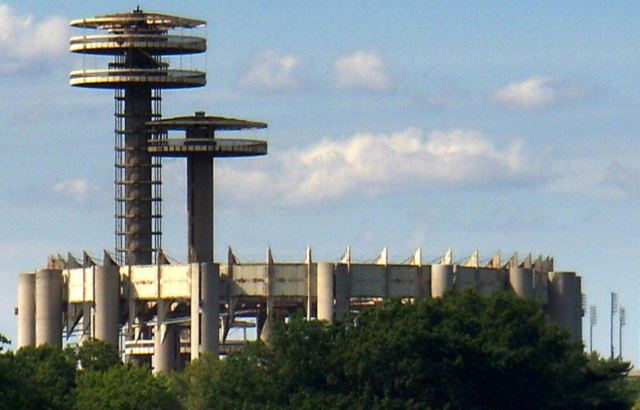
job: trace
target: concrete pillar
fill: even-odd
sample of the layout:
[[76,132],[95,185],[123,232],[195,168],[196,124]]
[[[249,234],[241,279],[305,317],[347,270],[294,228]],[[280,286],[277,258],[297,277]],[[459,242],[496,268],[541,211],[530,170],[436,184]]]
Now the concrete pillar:
[[162,372],[167,373],[176,370],[179,362],[178,358],[179,354],[179,345],[178,328],[174,325],[164,324],[160,326],[156,326],[154,340],[154,354],[153,358],[154,362],[154,373]]
[[219,354],[219,346],[220,330],[219,326],[220,286],[219,264],[209,262],[200,264],[201,279],[201,343],[200,352],[209,352],[216,356]]
[[317,263],[317,319],[330,321],[333,320],[334,308],[334,263]]
[[35,274],[31,273],[23,273],[19,275],[18,298],[18,332],[17,347],[31,346],[36,344],[36,336],[35,332],[36,326],[35,293]]
[[440,297],[448,290],[453,288],[454,284],[454,280],[453,265],[435,264],[431,266],[431,289],[432,297]]
[[200,357],[200,340],[201,328],[200,303],[201,298],[200,283],[200,265],[197,263],[192,263],[190,266],[191,287],[190,316],[191,320],[190,325],[190,342],[191,362]]
[[509,270],[509,280],[511,287],[515,293],[519,296],[529,298],[533,298],[533,270],[529,268],[519,267],[511,267]]
[[108,342],[117,344],[119,335],[119,309],[120,283],[119,266],[96,266],[94,272],[94,321],[93,325],[95,329],[93,333],[96,338]]
[[348,315],[350,312],[350,294],[349,271],[349,267],[347,264],[339,263],[335,267],[335,297],[336,301],[335,308],[335,313],[336,317],[340,317]]
[[62,308],[63,304],[62,293],[62,274],[61,270],[53,269],[41,269],[36,271],[35,278],[36,297],[35,312],[36,326],[35,333],[36,345],[48,344],[62,347]]
[[574,272],[552,272],[550,274],[548,311],[550,319],[556,324],[569,330],[570,334],[570,340],[573,342],[579,342],[582,338],[582,303],[581,280]]

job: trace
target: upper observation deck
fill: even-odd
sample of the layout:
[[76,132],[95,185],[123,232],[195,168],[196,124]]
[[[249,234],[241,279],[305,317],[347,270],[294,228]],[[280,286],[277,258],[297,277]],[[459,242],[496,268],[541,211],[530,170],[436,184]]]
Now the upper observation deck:
[[248,129],[266,129],[268,123],[228,117],[214,116],[207,116],[204,111],[198,111],[192,116],[183,116],[161,119],[146,123],[155,132],[186,131],[186,138],[155,139],[149,140],[148,151],[156,156],[175,157],[182,157],[197,154],[207,154],[214,157],[234,157],[267,155],[267,142],[263,140],[251,139],[242,139],[218,138],[214,135],[216,131],[236,131]]
[[113,56],[115,60],[110,62],[107,69],[78,70],[70,73],[70,85],[93,88],[123,88],[130,85],[145,85],[154,88],[187,88],[204,86],[206,82],[206,73],[200,70],[177,68],[169,68],[169,64],[163,57],[199,54],[206,52],[206,37],[182,34],[182,29],[192,29],[205,26],[206,21],[145,11],[138,8],[128,13],[119,13],[71,21],[70,26],[82,29],[105,30],[104,34],[73,36],[70,41],[70,51],[78,54],[100,56]]
[[133,48],[138,49],[142,49],[153,55],[181,55],[202,53],[206,51],[206,39],[202,37],[170,34],[158,35],[153,33],[149,34],[135,34],[123,33],[121,34],[93,35],[72,37],[70,41],[70,51],[76,53],[100,55],[123,55],[129,50]]

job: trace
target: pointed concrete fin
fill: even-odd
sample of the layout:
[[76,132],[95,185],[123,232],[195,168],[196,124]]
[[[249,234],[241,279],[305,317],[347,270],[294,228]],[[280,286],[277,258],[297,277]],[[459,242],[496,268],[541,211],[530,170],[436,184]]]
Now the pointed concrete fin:
[[478,268],[479,266],[479,250],[476,250],[470,257],[462,266],[469,267]]
[[233,251],[233,250],[229,245],[228,250],[228,265],[232,265],[239,264],[240,262]]
[[532,259],[532,255],[533,254],[529,253],[520,265],[522,267],[526,269],[531,269],[533,265]]
[[311,264],[312,262],[312,250],[311,246],[308,246],[306,253],[305,259],[304,263],[307,264]]
[[77,259],[70,253],[68,253],[67,261],[67,265],[69,269],[74,269],[81,268],[81,266]]
[[341,259],[341,263],[350,264],[351,262],[351,249],[349,245]]
[[62,267],[61,269],[69,268],[68,267],[68,262],[66,258],[59,253],[58,253],[56,257],[56,258],[58,262]]
[[409,265],[421,266],[422,264],[422,252],[421,248],[418,248],[412,257],[409,262]]
[[453,265],[453,249],[451,248],[449,248],[441,260],[440,264],[445,265]]
[[374,263],[374,264],[381,265],[388,265],[388,247],[385,247]]
[[158,254],[158,265],[168,265],[172,264],[172,261],[171,260],[166,254],[163,250],[160,250]]
[[88,267],[95,266],[97,265],[93,258],[85,251],[83,253],[83,267]]
[[501,268],[501,252],[499,249],[490,260],[486,266],[488,268],[498,269]]
[[268,247],[267,254],[267,263],[270,264],[274,264],[274,260],[272,251],[271,247]]
[[548,256],[546,260],[546,269],[548,272],[552,272],[555,270],[554,265],[554,258],[550,256]]
[[542,257],[542,255],[539,255],[533,262],[533,269],[536,271],[540,272],[544,272],[544,265]]
[[513,268],[518,267],[519,257],[518,258],[518,253],[517,250],[507,262],[504,266],[505,269],[509,269]]
[[66,263],[64,259],[58,254],[59,255],[49,255],[47,264],[47,268],[50,269],[64,269]]
[[103,252],[103,266],[118,266],[117,264],[110,253],[110,252],[105,249]]

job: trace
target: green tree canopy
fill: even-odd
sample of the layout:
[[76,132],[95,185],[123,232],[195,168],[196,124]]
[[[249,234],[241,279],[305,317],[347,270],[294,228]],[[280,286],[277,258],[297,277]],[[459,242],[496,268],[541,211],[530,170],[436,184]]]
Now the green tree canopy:
[[77,398],[76,410],[179,410],[181,406],[176,397],[169,388],[169,383],[165,376],[153,376],[147,366],[139,367],[123,365],[109,368],[105,371],[93,370],[87,370],[78,378],[76,394]]
[[1,333],[0,334],[0,352],[2,352],[4,346],[3,345],[5,344],[9,344],[11,341],[6,336]]
[[105,371],[112,367],[117,366],[122,364],[117,345],[113,343],[106,342],[98,339],[93,339],[84,342],[73,350],[73,354],[77,360],[81,369],[84,370],[88,370]]
[[632,402],[621,381],[629,368],[629,363],[606,361],[585,356],[581,347],[570,343],[567,333],[549,322],[537,302],[506,293],[497,293],[489,298],[471,291],[462,293],[451,292],[441,298],[410,301],[394,300],[364,311],[354,318],[332,324],[296,318],[276,329],[268,344],[254,343],[224,360],[201,366],[196,361],[186,370],[199,376],[190,378],[188,397],[199,404],[191,409],[225,409],[229,408],[262,409],[410,409],[452,410],[497,409],[629,409]]
[[11,409],[34,410],[44,409],[57,410],[72,409],[75,403],[74,394],[76,371],[76,362],[74,358],[58,347],[47,345],[36,347],[30,346],[21,348],[16,352],[10,351],[0,355],[0,398],[0,409]]

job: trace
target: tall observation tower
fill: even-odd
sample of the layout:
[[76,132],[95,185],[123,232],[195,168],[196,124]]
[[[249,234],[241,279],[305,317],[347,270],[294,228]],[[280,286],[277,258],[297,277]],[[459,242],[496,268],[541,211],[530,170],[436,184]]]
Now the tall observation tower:
[[148,149],[149,140],[165,138],[163,134],[151,133],[146,123],[161,118],[161,90],[166,89],[179,89],[205,86],[206,72],[190,69],[170,68],[166,57],[198,54],[206,51],[206,38],[184,35],[183,30],[205,26],[205,21],[163,14],[146,12],[138,8],[130,13],[119,13],[71,21],[71,26],[88,30],[103,30],[105,33],[77,36],[70,39],[70,51],[84,55],[105,56],[113,58],[105,69],[86,69],[70,72],[70,85],[80,87],[115,90],[115,240],[116,259],[119,264],[139,265],[150,264],[156,261],[161,245],[161,177],[160,158],[152,156]]

